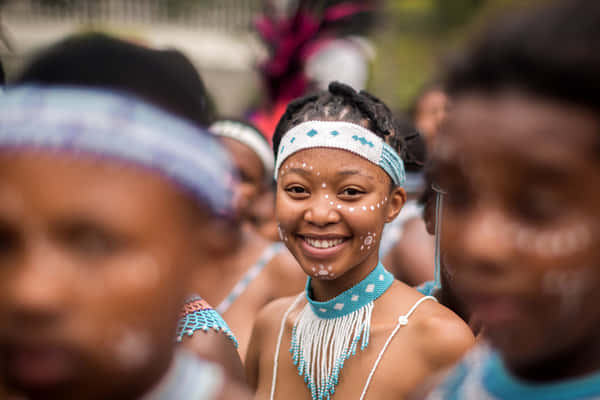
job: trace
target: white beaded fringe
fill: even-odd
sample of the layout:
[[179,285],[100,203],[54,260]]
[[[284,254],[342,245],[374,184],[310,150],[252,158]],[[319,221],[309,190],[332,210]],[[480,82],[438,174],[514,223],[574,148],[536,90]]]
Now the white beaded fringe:
[[301,312],[294,325],[291,350],[300,375],[304,375],[311,391],[312,398],[316,400],[329,399],[334,392],[339,379],[339,374],[346,359],[355,354],[358,344],[362,338],[361,350],[367,347],[369,341],[373,301],[361,308],[340,318],[325,319],[316,315],[308,303]]

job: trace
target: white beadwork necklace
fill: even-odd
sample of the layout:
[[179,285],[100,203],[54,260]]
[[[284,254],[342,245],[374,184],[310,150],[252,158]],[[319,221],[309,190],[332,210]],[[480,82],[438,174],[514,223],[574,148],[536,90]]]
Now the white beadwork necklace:
[[[313,400],[329,400],[334,393],[339,380],[339,375],[346,359],[355,354],[360,341],[362,351],[369,345],[371,317],[375,299],[381,296],[393,283],[394,277],[380,264],[361,282],[328,302],[317,302],[310,298],[310,277],[308,281],[305,293],[300,294],[285,313],[282,319],[274,360],[272,383],[270,399],[274,399],[276,386],[279,355],[285,324],[290,313],[305,296],[307,303],[296,318],[292,332],[291,352],[293,361],[308,387]],[[437,300],[427,295],[418,300],[406,315],[399,316],[397,324],[382,348],[370,372],[360,398],[364,398],[375,371],[382,357],[394,336],[400,328],[408,323],[408,318],[420,303],[428,299]]]

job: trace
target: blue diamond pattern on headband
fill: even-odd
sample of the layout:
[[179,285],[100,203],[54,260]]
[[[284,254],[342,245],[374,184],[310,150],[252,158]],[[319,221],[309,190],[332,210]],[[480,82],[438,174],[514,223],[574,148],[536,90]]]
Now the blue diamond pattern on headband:
[[278,172],[285,159],[299,151],[310,148],[327,148],[347,150],[381,167],[390,177],[396,186],[401,186],[404,181],[404,170],[402,160],[395,150],[385,143],[382,138],[359,125],[342,121],[306,121],[294,127],[284,134],[281,143],[285,143],[285,149],[278,152],[274,174],[276,180]]
[[370,147],[374,147],[374,144],[363,137],[359,137],[356,135],[355,135],[351,138],[359,142],[364,145],[369,145]]

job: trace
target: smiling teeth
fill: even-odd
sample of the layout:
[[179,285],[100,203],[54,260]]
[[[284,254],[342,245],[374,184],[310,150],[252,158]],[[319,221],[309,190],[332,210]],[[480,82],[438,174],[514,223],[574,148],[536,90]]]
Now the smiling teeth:
[[326,240],[318,240],[306,237],[305,236],[305,241],[311,246],[317,248],[325,249],[330,248],[336,246],[340,244],[344,241],[344,239]]

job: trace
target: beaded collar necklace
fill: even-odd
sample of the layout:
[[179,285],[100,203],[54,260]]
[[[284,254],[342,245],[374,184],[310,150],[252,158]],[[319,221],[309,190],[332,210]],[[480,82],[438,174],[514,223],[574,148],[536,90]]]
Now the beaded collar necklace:
[[306,298],[308,302],[295,321],[292,333],[291,352],[294,363],[297,367],[299,375],[303,376],[314,400],[328,399],[334,394],[341,370],[346,360],[356,353],[359,342],[361,342],[360,349],[364,350],[369,344],[371,320],[374,303],[393,283],[394,277],[380,262],[367,277],[357,284],[329,301],[319,302],[311,299],[310,286],[311,280],[309,276],[306,287]]

